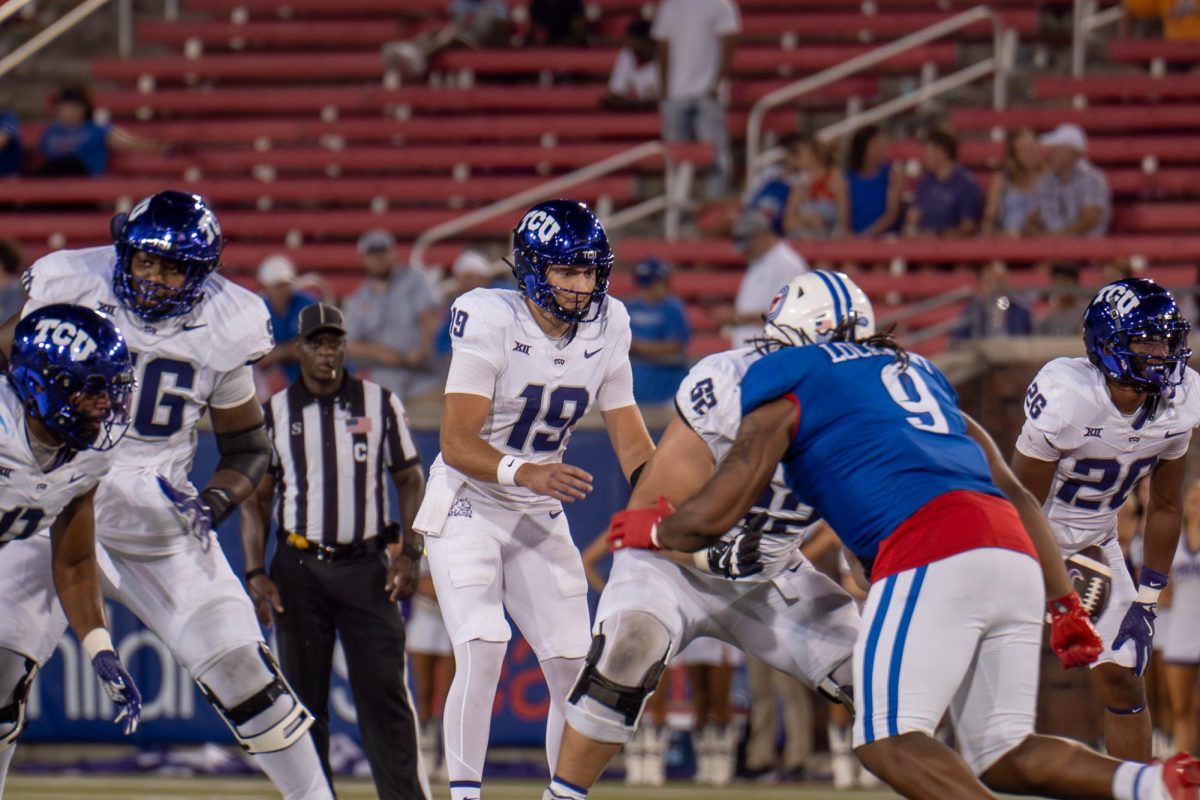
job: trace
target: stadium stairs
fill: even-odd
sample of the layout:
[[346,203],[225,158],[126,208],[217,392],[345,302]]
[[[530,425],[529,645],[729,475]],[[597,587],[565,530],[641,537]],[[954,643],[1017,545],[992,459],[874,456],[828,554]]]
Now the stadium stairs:
[[[225,266],[236,279],[250,283],[256,263],[272,252],[286,252],[302,270],[321,270],[339,294],[352,290],[361,279],[353,242],[366,228],[387,227],[407,246],[432,226],[659,136],[656,110],[608,111],[600,103],[624,26],[644,9],[642,0],[592,0],[588,7],[594,36],[592,48],[453,48],[435,54],[421,83],[405,83],[381,53],[385,45],[444,26],[444,0],[185,0],[181,19],[144,18],[137,23],[138,56],[90,60],[97,107],[121,126],[169,145],[165,154],[120,154],[110,174],[98,179],[15,179],[0,188],[0,236],[19,240],[34,257],[53,247],[99,244],[107,239],[107,214],[169,184],[203,193],[218,206],[228,239]],[[1021,105],[1000,111],[956,103],[948,120],[962,135],[961,159],[985,182],[1001,161],[1001,131],[1026,125],[1042,132],[1062,122],[1080,123],[1091,136],[1090,156],[1107,174],[1117,199],[1113,235],[1106,240],[822,242],[799,246],[812,263],[882,265],[859,272],[866,289],[881,299],[885,315],[977,283],[974,265],[1000,257],[1014,266],[1013,283],[1031,291],[1047,284],[1045,272],[1019,268],[1050,259],[1096,263],[1120,257],[1142,258],[1165,283],[1192,283],[1200,245],[1194,222],[1200,203],[1200,80],[1178,71],[1200,65],[1200,46],[1117,38],[1109,43],[1103,73],[1076,80],[1048,74],[1037,76]],[[735,77],[729,122],[738,149],[752,103],[772,90],[975,5],[957,0],[933,6],[918,0],[875,0],[860,7],[834,0],[740,0],[745,35],[733,63]],[[779,135],[795,129],[798,110],[807,121],[836,120],[850,104],[871,104],[912,86],[919,73],[944,73],[968,61],[990,40],[990,28],[981,26],[900,55],[873,72],[842,81],[804,98],[803,104],[768,115],[767,129]],[[621,237],[618,260],[626,267],[645,255],[663,256],[680,267],[673,286],[687,300],[696,331],[695,356],[724,346],[711,313],[736,293],[743,263],[726,240],[694,238],[674,243],[643,237],[648,228]],[[661,169],[650,160],[581,184],[568,194],[621,210],[661,185]],[[1000,0],[991,4],[1022,37],[1061,57],[1066,39],[1050,23],[1070,5]],[[427,263],[446,266],[462,246],[502,242],[511,223],[495,219],[427,252]],[[920,147],[912,138],[895,141],[892,154],[914,174]],[[713,156],[704,145],[679,145],[673,155],[703,169]],[[945,304],[906,323],[914,327],[954,319],[959,306]],[[513,30],[520,35],[529,14],[521,1],[510,2]],[[626,270],[613,279],[618,295],[631,290]],[[39,126],[29,125],[26,136],[35,142]],[[938,336],[924,346],[935,349],[946,341]]]

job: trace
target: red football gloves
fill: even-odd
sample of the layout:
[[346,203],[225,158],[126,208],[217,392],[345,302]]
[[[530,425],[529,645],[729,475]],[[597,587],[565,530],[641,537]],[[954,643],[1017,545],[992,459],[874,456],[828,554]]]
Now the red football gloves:
[[1067,595],[1049,602],[1048,607],[1051,617],[1051,646],[1064,668],[1068,669],[1092,663],[1097,659],[1103,650],[1103,643],[1082,604],[1078,594],[1073,591]]
[[610,530],[606,538],[612,552],[624,548],[659,549],[657,538],[657,529],[660,522],[675,511],[674,506],[664,497],[660,496],[655,507],[626,510],[614,514],[610,522]]

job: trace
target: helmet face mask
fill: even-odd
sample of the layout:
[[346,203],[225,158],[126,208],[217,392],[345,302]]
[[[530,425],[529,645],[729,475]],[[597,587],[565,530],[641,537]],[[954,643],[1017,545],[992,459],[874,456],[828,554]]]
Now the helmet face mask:
[[9,374],[12,385],[30,417],[36,420],[64,444],[76,450],[90,449],[107,450],[117,445],[129,427],[132,395],[136,385],[131,359],[123,338],[113,323],[99,313],[85,307],[57,304],[38,309],[21,320],[15,331]]
[[1185,369],[1192,352],[1187,343],[1190,326],[1169,292],[1148,279],[1134,278],[1115,282],[1102,288],[1084,313],[1084,339],[1090,361],[1115,383],[1149,395],[1170,397],[1185,377]]
[[[532,206],[513,231],[513,258],[511,266],[520,289],[535,305],[562,321],[571,323],[588,322],[598,319],[602,311],[614,258],[602,225],[592,212],[583,204],[567,200],[552,200]],[[573,268],[572,272],[594,271],[594,283],[590,291],[582,291],[562,285],[562,281],[572,279],[564,268]]]
[[[224,242],[216,217],[203,199],[196,195],[173,191],[165,191],[145,199],[136,205],[126,218],[114,220],[117,260],[113,278],[113,290],[124,306],[145,321],[152,322],[187,315],[203,298],[207,280],[216,271]],[[154,259],[161,259],[160,273],[182,275],[179,286],[138,276],[135,261],[147,261],[153,266]]]

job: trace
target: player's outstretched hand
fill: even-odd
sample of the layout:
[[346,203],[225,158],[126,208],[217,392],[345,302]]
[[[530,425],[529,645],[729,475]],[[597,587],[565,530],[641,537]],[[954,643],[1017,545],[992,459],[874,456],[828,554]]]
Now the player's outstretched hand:
[[211,539],[209,535],[212,529],[213,519],[211,509],[198,495],[178,489],[160,475],[157,479],[160,489],[171,504],[185,535],[195,536],[201,543],[205,550],[209,547]]
[[1136,676],[1142,676],[1148,667],[1153,649],[1153,640],[1155,632],[1156,603],[1145,603],[1133,602],[1125,614],[1112,645],[1113,651],[1118,650],[1127,642],[1134,642],[1136,660],[1134,670]]
[[659,549],[657,541],[656,531],[660,522],[675,511],[674,506],[664,497],[660,496],[655,507],[625,510],[614,514],[610,523],[610,529],[606,539],[609,543],[610,550],[614,551],[625,548],[650,549]]
[[593,477],[587,472],[577,467],[562,463],[540,464],[526,463],[520,467],[515,476],[516,483],[530,489],[536,493],[568,503],[584,499],[592,489]]
[[142,704],[142,697],[135,683],[122,664],[117,653],[111,650],[105,650],[96,654],[92,663],[95,671],[109,697],[119,710],[113,722],[120,723],[124,722],[124,734],[129,735],[135,732],[139,724]]
[[762,572],[763,568],[760,549],[763,529],[770,520],[769,515],[764,512],[755,516],[748,524],[744,524],[737,534],[731,539],[721,541],[709,547],[707,551],[708,567],[712,573],[731,579],[743,578]]
[[273,623],[272,611],[282,614],[284,609],[279,591],[271,578],[265,574],[257,574],[247,582],[248,593],[254,604],[257,617],[263,626],[270,627]]
[[1067,595],[1049,602],[1048,607],[1051,617],[1051,646],[1064,668],[1068,669],[1092,663],[1098,658],[1103,649],[1103,643],[1082,604],[1078,594],[1073,591]]

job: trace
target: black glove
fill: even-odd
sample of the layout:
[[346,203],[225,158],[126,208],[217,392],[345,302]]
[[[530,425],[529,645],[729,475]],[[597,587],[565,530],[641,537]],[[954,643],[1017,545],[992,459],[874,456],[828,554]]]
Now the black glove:
[[730,539],[723,540],[707,548],[707,557],[709,572],[731,579],[747,577],[761,572],[763,568],[760,549],[762,530],[771,518],[764,512],[759,514],[748,523],[743,525],[741,530]]

